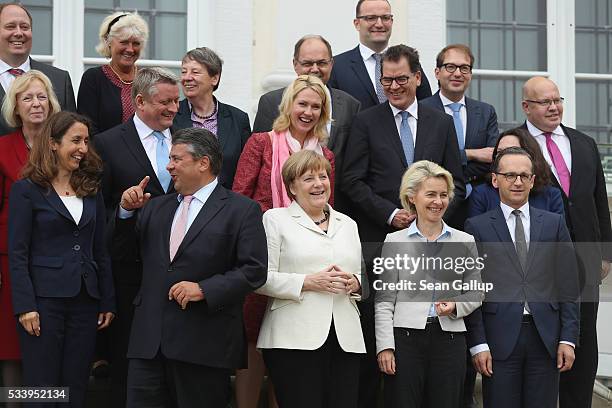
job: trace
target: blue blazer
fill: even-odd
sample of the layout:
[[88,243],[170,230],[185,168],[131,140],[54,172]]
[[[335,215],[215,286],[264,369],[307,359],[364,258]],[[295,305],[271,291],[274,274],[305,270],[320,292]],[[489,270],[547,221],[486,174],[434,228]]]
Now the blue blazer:
[[89,295],[100,300],[100,312],[115,312],[114,291],[110,264],[105,245],[105,206],[100,192],[95,196],[83,198],[83,212],[78,226],[55,191],[40,186],[25,178],[13,184],[9,201],[9,265],[14,313],[18,314],[38,310],[36,297],[66,298],[78,296],[83,282]]
[[[500,206],[500,198],[498,190],[489,183],[483,183],[474,188],[468,199],[468,218],[476,216],[497,208]],[[540,192],[531,192],[529,196],[529,202],[530,206],[543,210],[559,214],[565,217],[563,201],[560,188],[550,185]]]
[[493,283],[493,291],[487,293],[482,306],[466,318],[468,348],[487,342],[494,360],[504,360],[510,356],[520,335],[524,304],[521,300],[527,300],[538,332],[551,358],[555,359],[559,341],[567,341],[577,345],[579,330],[579,309],[576,301],[579,292],[577,262],[567,227],[562,216],[530,207],[530,239],[526,270],[521,268],[501,207],[465,221],[465,231],[474,236],[484,263],[481,280]]
[[[498,138],[499,134],[497,119],[495,108],[491,105],[471,98],[465,97],[465,101],[467,117],[465,141],[465,149],[477,149],[487,147],[494,147]],[[473,161],[468,162],[464,149],[461,153],[462,161],[466,183],[473,183],[477,181],[484,181],[484,176],[490,172],[490,164]],[[439,91],[432,96],[423,100],[422,104],[439,110],[445,112],[440,96]]]
[[[359,101],[363,110],[379,104],[374,87],[366,68],[358,46],[357,47],[335,56],[331,75],[327,85],[330,88],[339,89],[349,94]],[[421,69],[421,84],[417,88],[415,97],[419,100],[432,96],[430,84],[425,74]]]

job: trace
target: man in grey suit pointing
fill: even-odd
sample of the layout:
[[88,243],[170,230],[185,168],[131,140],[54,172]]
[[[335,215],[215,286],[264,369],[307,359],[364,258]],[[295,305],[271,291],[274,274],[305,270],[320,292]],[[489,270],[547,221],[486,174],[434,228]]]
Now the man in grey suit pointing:
[[[344,211],[347,201],[342,195],[339,188],[341,176],[343,157],[353,118],[360,108],[360,102],[345,92],[340,90],[326,87],[331,99],[331,114],[332,120],[327,129],[330,136],[327,145],[333,152],[335,156],[335,208]],[[332,51],[329,42],[319,35],[307,35],[298,40],[294,47],[293,66],[297,75],[308,74],[318,76],[326,85],[329,80],[333,64]],[[285,88],[281,88],[262,95],[259,101],[257,114],[254,123],[253,132],[265,132],[271,130],[274,121],[279,114],[278,108]]]

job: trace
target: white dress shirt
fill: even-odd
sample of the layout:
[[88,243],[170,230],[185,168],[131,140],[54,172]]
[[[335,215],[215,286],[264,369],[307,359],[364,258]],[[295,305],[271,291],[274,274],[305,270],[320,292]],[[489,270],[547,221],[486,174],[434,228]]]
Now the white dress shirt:
[[82,216],[83,208],[83,199],[79,197],[75,196],[60,196],[59,197],[71,215],[77,225],[78,225]]
[[[199,213],[218,184],[218,180],[216,177],[213,181],[202,187],[197,191],[193,194],[193,198],[189,205],[188,215],[185,233],[186,234],[195,219]],[[172,230],[176,222],[181,209],[181,205],[179,204],[174,216],[172,224]],[[184,196],[178,193],[177,200],[181,203]]]
[[[467,112],[465,102],[465,96],[463,96],[460,101],[457,102],[461,104],[460,112],[460,116],[462,124],[463,132],[464,144],[465,146],[465,140],[467,133]],[[440,91],[439,96],[444,107],[446,113],[453,117],[453,110],[448,106],[454,102],[447,98]]]
[[[13,67],[7,64],[7,63],[0,59],[0,82],[6,94],[8,91],[14,80],[15,76],[9,73],[8,70],[12,69]],[[30,71],[30,58],[27,58],[25,62],[16,68],[24,71],[24,73]]]
[[[136,130],[150,162],[157,176],[159,176],[158,172],[156,154],[158,139],[153,134],[154,130],[147,125],[138,117],[138,113],[136,113],[133,118],[134,123]],[[164,134],[164,140],[169,152],[171,149],[171,136],[170,129],[166,129],[160,133]]]
[[[561,127],[557,126],[552,133],[551,138],[557,145],[559,149],[567,167],[571,175],[572,166],[571,147],[569,139],[564,133]],[[528,131],[535,138],[539,145],[545,159],[549,166],[551,171],[559,182],[559,177],[556,169],[553,163],[546,144],[546,138],[541,130],[534,126],[528,119],[526,122]]]
[[[376,63],[374,56],[373,55],[377,53],[366,46],[360,43],[359,48],[360,53],[363,59],[366,70],[375,89],[376,89],[375,69]],[[382,51],[379,53],[382,54],[386,51],[386,49]]]

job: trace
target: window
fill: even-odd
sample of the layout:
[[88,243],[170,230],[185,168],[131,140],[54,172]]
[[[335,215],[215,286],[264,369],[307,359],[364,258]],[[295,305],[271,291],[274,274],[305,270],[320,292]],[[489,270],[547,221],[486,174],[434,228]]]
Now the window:
[[53,55],[52,39],[53,37],[53,0],[27,0],[20,3],[25,7],[26,7],[32,16],[33,22],[33,43],[31,53],[34,55]]

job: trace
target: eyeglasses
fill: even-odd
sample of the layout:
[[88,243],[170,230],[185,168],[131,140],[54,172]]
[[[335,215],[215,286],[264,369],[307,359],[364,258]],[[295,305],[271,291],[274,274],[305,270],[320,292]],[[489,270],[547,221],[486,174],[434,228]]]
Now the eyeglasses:
[[548,107],[552,105],[553,104],[557,106],[563,105],[564,100],[563,96],[559,98],[552,99],[536,100],[525,100],[525,102],[535,103],[536,104],[543,107]]
[[470,65],[460,65],[460,66],[450,63],[446,63],[441,65],[446,71],[450,73],[454,73],[457,69],[463,74],[468,74],[472,72],[472,68],[474,68]]
[[521,181],[522,183],[530,181],[533,177],[534,176],[533,174],[523,173],[519,174],[513,173],[501,173],[495,172],[495,174],[499,175],[504,177],[507,182],[514,183],[518,177]]
[[394,81],[399,85],[403,85],[407,84],[411,76],[399,76],[397,77],[382,77],[380,78],[380,82],[383,86],[388,87],[392,85],[393,81]]
[[308,60],[304,61],[297,60],[298,64],[303,67],[306,68],[311,68],[315,65],[316,65],[320,68],[325,68],[329,66],[331,64],[332,60],[330,59],[328,60],[322,60],[312,61]]
[[389,23],[393,21],[393,15],[391,14],[387,14],[383,15],[370,15],[358,16],[355,18],[364,20],[365,22],[369,24],[373,24],[377,22],[379,18],[380,18],[383,23]]

